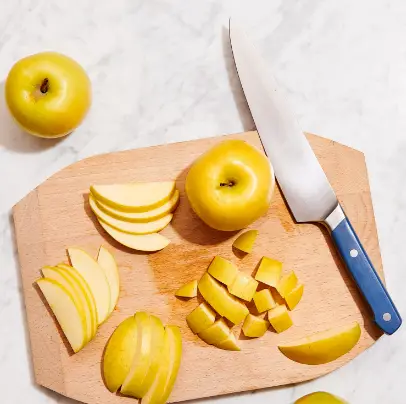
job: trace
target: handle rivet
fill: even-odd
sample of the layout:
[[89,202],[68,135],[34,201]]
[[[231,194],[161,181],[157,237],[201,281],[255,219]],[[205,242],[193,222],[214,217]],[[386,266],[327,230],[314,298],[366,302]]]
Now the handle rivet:
[[358,256],[358,251],[356,249],[352,249],[350,252],[350,256],[354,258]]
[[389,321],[391,320],[391,314],[389,313],[384,313],[382,317],[384,321],[388,322]]

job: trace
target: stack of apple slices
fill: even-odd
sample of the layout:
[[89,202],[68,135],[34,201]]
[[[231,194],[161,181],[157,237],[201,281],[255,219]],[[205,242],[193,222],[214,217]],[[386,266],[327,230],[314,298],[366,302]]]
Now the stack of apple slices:
[[182,350],[182,342],[179,328],[175,326],[169,326],[164,327],[160,319],[144,312],[138,312],[133,316],[129,317],[118,326],[110,338],[105,350],[103,361],[103,373],[106,386],[111,392],[116,393],[119,389],[121,394],[135,398],[142,399],[141,403],[148,404],[162,404],[166,403],[175,383],[181,360]]
[[78,352],[89,342],[93,339],[97,332],[98,326],[104,322],[113,311],[118,301],[120,285],[118,270],[114,257],[107,249],[101,246],[98,254],[97,261],[84,251],[77,248],[68,248],[68,253],[71,265],[59,264],[55,267],[49,266],[42,268],[43,278],[38,280],[37,284],[56,318],[73,351]]
[[134,183],[107,185],[94,185],[90,186],[89,203],[100,224],[109,235],[120,243],[132,249],[143,251],[157,251],[166,247],[170,242],[167,238],[158,233],[170,223],[173,217],[173,212],[179,203],[179,192],[175,187],[175,181],[168,182]]

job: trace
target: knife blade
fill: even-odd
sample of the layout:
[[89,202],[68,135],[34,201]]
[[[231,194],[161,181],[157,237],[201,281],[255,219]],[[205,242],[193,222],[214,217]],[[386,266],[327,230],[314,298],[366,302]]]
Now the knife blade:
[[367,255],[337,199],[336,195],[298,123],[269,68],[247,36],[244,30],[230,19],[229,35],[235,63],[241,84],[265,151],[273,166],[276,178],[288,205],[297,222],[321,222],[327,226],[337,249],[346,266],[373,312],[375,322],[386,334],[392,334],[400,327],[402,320],[396,308]]

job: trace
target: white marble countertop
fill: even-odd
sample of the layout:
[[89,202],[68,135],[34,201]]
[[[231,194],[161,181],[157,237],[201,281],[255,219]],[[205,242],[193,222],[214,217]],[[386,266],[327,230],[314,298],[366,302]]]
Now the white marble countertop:
[[[0,90],[12,64],[23,56],[45,50],[56,50],[72,56],[86,68],[92,80],[94,100],[90,115],[79,129],[61,142],[39,140],[21,133],[13,124],[5,111],[3,94],[0,99],[0,285],[0,402],[6,404],[73,403],[67,399],[36,386],[32,380],[20,284],[10,214],[11,206],[51,174],[74,161],[99,153],[236,132],[252,128],[253,124],[233,70],[226,28],[229,15],[236,16],[245,26],[270,64],[294,108],[304,130],[319,134],[364,151],[367,160],[380,241],[388,287],[401,313],[405,314],[406,253],[404,231],[406,220],[406,188],[403,183],[406,172],[406,3],[402,0],[250,0],[211,0],[199,1],[167,0],[123,0],[111,1],[75,0],[54,2],[43,0],[2,0],[0,7]],[[404,404],[404,371],[406,363],[406,327],[393,336],[381,338],[372,348],[338,371],[309,383],[222,398],[219,402],[288,404],[308,392],[323,390],[338,394],[353,404]]]

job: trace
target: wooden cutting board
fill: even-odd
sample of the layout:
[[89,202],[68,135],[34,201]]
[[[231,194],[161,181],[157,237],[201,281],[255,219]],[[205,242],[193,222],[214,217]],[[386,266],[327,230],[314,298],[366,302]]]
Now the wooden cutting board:
[[[257,132],[239,134],[101,155],[78,162],[60,171],[39,186],[14,207],[14,216],[35,378],[37,383],[71,398],[93,404],[134,403],[133,399],[111,394],[103,385],[100,364],[104,347],[115,327],[124,319],[141,309],[159,316],[165,322],[181,327],[184,349],[180,373],[170,401],[174,402],[294,383],[309,380],[337,369],[372,345],[380,335],[357,291],[338,258],[325,229],[315,224],[295,224],[277,188],[268,214],[252,225],[259,233],[254,252],[241,259],[233,254],[231,246],[236,234],[215,231],[204,225],[193,213],[184,194],[184,181],[189,165],[202,153],[221,140],[235,138],[243,139],[262,150]],[[174,291],[183,284],[202,275],[213,257],[218,254],[232,260],[244,271],[251,274],[262,256],[267,255],[283,262],[285,271],[293,269],[305,286],[304,298],[292,314],[294,326],[282,334],[269,331],[260,339],[247,339],[240,336],[241,352],[224,351],[207,345],[190,332],[184,318],[197,304],[196,298],[186,302],[174,297]],[[120,301],[113,315],[100,329],[95,339],[76,355],[69,355],[65,342],[33,283],[40,275],[40,267],[67,261],[66,247],[78,245],[94,255],[102,243],[111,249],[118,262],[121,279]],[[87,193],[91,184],[137,181],[161,181],[175,179],[182,197],[173,221],[163,232],[173,242],[163,251],[151,254],[134,252],[118,244],[105,233],[94,218],[87,203]],[[365,161],[362,153],[321,137],[307,135],[310,143],[377,270],[383,279],[382,266]],[[302,365],[289,360],[278,351],[277,344],[358,320],[362,329],[361,340],[351,352],[332,363],[316,366]]]

